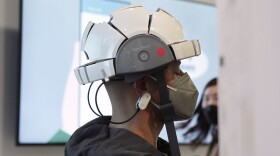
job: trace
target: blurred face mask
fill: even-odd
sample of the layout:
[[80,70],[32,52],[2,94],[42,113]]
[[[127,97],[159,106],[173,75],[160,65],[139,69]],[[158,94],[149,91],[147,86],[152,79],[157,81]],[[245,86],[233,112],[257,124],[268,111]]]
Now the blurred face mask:
[[[194,84],[187,73],[185,73],[181,76],[177,76],[177,77],[172,87],[167,85],[167,87],[169,90],[169,98],[171,101],[173,105],[175,113],[175,121],[183,120],[191,118],[195,110],[196,102],[197,102],[198,92]],[[151,102],[155,107],[159,108],[159,105],[152,101]],[[156,80],[153,76],[152,79]]]
[[217,125],[218,121],[218,119],[217,106],[213,105],[210,105],[206,106],[204,109],[203,107],[203,112],[205,116],[208,123],[211,124]]

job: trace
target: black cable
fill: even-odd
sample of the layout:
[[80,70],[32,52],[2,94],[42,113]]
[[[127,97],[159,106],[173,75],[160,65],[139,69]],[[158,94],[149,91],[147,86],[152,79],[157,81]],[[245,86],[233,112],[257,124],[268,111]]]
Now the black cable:
[[100,116],[100,114],[97,114],[93,109],[90,103],[90,101],[89,97],[91,88],[93,84],[93,82],[92,82],[89,87],[87,96],[88,104],[90,108],[95,115]]
[[128,119],[124,121],[120,122],[109,121],[111,122],[109,123],[116,124],[122,124],[128,122],[135,117],[138,112],[139,112],[140,108],[137,108],[136,112]]
[[97,103],[97,95],[99,91],[99,90],[101,87],[105,82],[103,81],[98,87],[95,93],[95,104],[98,111],[101,116],[104,116],[101,112]]
[[[95,101],[96,107],[99,113],[98,115],[92,108],[90,104],[90,107],[91,109],[96,115],[101,116],[110,123],[115,124],[122,124],[127,122],[134,118],[139,111],[141,109],[137,106],[136,112],[128,119],[124,121],[120,122],[117,122],[111,121],[104,117],[104,116],[101,112],[98,106],[97,99],[97,97],[99,90],[101,87],[105,82],[102,82],[98,87],[95,94]],[[88,95],[88,102],[89,100],[89,93]],[[91,87],[91,85],[89,89],[90,91]]]

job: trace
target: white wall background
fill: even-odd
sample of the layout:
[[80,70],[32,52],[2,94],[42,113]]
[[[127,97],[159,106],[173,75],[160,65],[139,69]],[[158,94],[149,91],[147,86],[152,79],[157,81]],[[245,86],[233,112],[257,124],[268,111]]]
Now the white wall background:
[[220,153],[221,156],[280,156],[280,104],[279,100],[280,94],[280,42],[280,1],[276,0],[267,0],[263,1],[259,0],[218,0],[217,4],[218,10],[218,50],[223,60],[223,64],[220,69],[220,86],[219,90],[220,104]]

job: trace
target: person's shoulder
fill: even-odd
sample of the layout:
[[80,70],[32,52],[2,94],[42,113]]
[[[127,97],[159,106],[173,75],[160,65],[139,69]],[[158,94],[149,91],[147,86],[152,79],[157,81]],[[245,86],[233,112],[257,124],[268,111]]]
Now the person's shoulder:
[[129,131],[124,129],[112,128],[108,127],[107,136],[106,138],[100,139],[98,141],[94,140],[92,140],[89,138],[84,138],[83,142],[78,143],[71,147],[69,146],[65,150],[66,156],[77,156],[81,154],[85,156],[92,156],[90,155],[101,156],[107,155],[114,156],[165,156],[164,154],[159,151],[151,145],[144,141],[136,135]]
[[83,139],[88,138],[90,138],[94,140],[98,141],[103,138],[107,138],[108,136],[109,127],[107,122],[107,118],[106,120],[100,117],[95,119],[94,119],[77,129],[72,135],[69,140],[75,140],[76,143],[80,143]]
[[[107,123],[103,121],[99,119],[91,121],[80,128],[76,130],[76,131],[71,137],[67,143],[65,147],[65,156],[75,156],[81,154],[87,156],[94,155],[98,155],[103,156],[103,155],[126,156],[134,156],[132,155],[139,156],[164,156],[164,154],[139,136],[128,130],[119,128],[110,128]],[[163,149],[167,143],[162,141],[160,145]]]
[[78,153],[87,149],[84,148],[86,148],[93,145],[97,143],[105,140],[109,137],[108,134],[109,129],[108,124],[101,119],[102,118],[98,118],[96,119],[91,121],[79,128],[75,131],[67,142],[65,146],[65,155],[75,155],[75,153]]

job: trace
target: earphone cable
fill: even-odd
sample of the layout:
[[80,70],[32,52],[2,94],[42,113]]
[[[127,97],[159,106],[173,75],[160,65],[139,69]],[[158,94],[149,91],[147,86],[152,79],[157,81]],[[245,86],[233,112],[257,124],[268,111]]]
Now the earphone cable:
[[106,119],[102,113],[101,112],[98,106],[97,99],[97,97],[99,90],[101,87],[105,82],[102,82],[98,87],[95,94],[95,101],[96,107],[98,111],[100,114],[100,116],[104,117],[104,119],[108,121],[109,123],[116,124],[122,124],[128,122],[136,116],[136,115],[140,110],[140,109],[137,105],[137,108],[135,112],[130,118],[126,120],[121,122],[117,122],[111,121]]
[[100,116],[101,116],[101,115],[95,112],[91,105],[89,97],[90,95],[90,91],[92,86],[94,82],[92,82],[89,87],[87,97],[88,104],[91,110],[95,115]]

